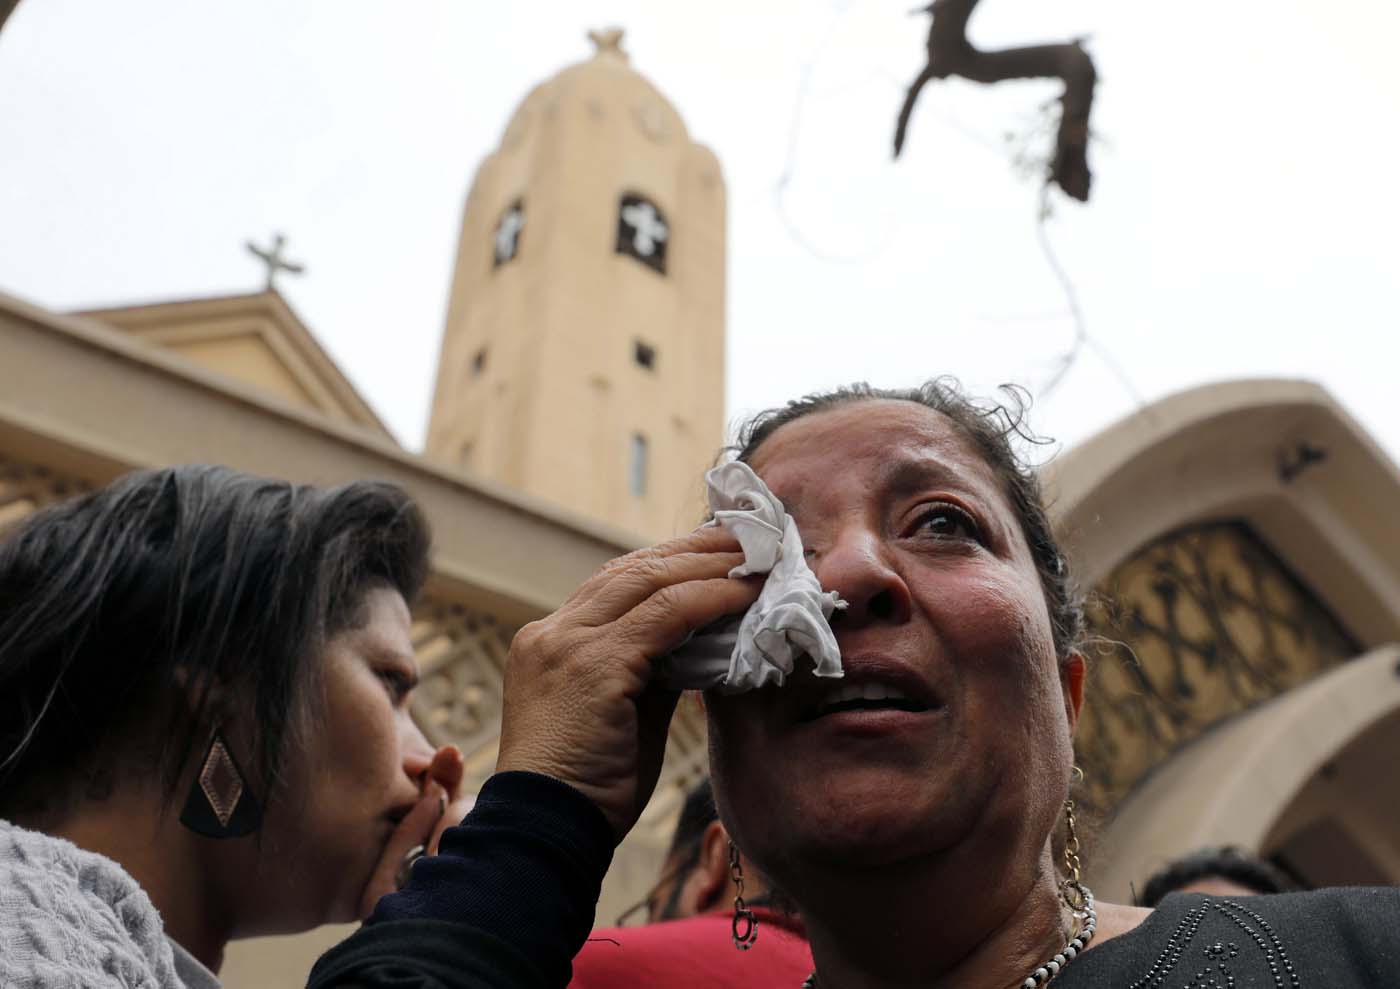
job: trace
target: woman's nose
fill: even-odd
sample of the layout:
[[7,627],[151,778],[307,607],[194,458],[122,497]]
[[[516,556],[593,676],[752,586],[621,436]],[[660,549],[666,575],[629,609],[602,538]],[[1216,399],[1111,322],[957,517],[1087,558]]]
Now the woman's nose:
[[410,721],[403,731],[402,745],[404,773],[412,779],[417,780],[427,772],[432,763],[435,751],[417,726]]
[[833,626],[855,627],[874,623],[901,624],[909,619],[912,611],[911,595],[902,577],[889,563],[878,535],[862,529],[844,531],[834,543],[819,553],[814,570],[823,588],[837,591],[848,604],[846,609],[833,612],[831,622]]

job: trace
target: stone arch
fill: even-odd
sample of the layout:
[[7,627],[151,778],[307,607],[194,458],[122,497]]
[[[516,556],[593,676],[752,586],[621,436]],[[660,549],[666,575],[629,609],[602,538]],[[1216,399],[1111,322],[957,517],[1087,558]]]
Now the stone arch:
[[[1084,798],[1104,811],[1118,808],[1101,841],[1096,873],[1109,896],[1123,896],[1162,849],[1133,807],[1197,806],[1210,781],[1177,769],[1246,723],[1259,726],[1266,711],[1304,713],[1293,701],[1330,678],[1362,669],[1354,655],[1400,641],[1400,528],[1389,523],[1400,498],[1400,471],[1322,388],[1306,382],[1267,380],[1210,385],[1174,395],[1139,411],[1062,456],[1043,473],[1058,529],[1082,584],[1103,592],[1095,625],[1137,649],[1108,649],[1091,675],[1090,699],[1079,740],[1083,762],[1094,765]],[[1251,805],[1274,815],[1256,835],[1237,831],[1235,840],[1255,850],[1286,842],[1283,797]],[[1331,753],[1371,725],[1353,720],[1335,726]],[[1170,833],[1185,852],[1201,832],[1177,825]],[[1175,627],[1183,599],[1194,630]],[[1301,794],[1307,778],[1298,778],[1288,800]],[[1321,728],[1308,737],[1326,750]]]
[[[1400,527],[1390,523],[1400,496],[1400,472],[1373,440],[1320,385],[1294,380],[1251,380],[1213,384],[1174,394],[1140,410],[1056,458],[1042,473],[1062,543],[1069,547],[1075,573],[1086,588],[1098,585],[1127,557],[1157,537],[1203,519],[1242,519],[1296,573],[1303,577],[1363,647],[1400,640]],[[1321,460],[1307,461],[1302,451],[1321,451]]]

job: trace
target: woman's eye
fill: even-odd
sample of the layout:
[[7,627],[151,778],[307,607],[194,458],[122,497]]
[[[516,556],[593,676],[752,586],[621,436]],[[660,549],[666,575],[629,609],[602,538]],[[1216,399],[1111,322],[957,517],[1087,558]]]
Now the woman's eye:
[[922,515],[919,522],[919,527],[922,532],[941,538],[968,539],[980,541],[980,531],[970,515],[963,510],[947,504],[934,505]]
[[401,701],[412,691],[414,684],[409,676],[398,670],[388,669],[379,671],[379,677],[385,684],[390,696],[397,701]]

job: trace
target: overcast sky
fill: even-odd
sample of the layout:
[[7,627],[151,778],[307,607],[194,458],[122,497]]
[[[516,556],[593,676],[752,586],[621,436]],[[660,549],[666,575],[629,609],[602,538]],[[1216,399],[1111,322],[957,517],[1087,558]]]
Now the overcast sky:
[[[675,102],[694,136],[719,153],[729,186],[728,411],[730,417],[857,377],[892,386],[952,372],[982,391],[1006,380],[1042,386],[1075,336],[1065,296],[1036,240],[1037,185],[1014,170],[1005,133],[1029,130],[1057,85],[934,83],[923,94],[904,159],[892,163],[888,149],[903,85],[921,67],[927,18],[907,15],[912,0],[646,2],[411,0],[22,0],[0,36],[0,288],[58,310],[257,290],[262,274],[242,243],[283,229],[308,275],[283,281],[284,294],[406,445],[422,445],[462,203],[473,172],[530,86],[591,53],[586,28],[623,24],[634,65]],[[1147,401],[1201,382],[1244,376],[1299,376],[1320,381],[1400,458],[1397,369],[1400,352],[1400,198],[1395,131],[1400,117],[1400,6],[1368,0],[1178,0],[1169,6],[1108,0],[984,0],[973,22],[973,41],[991,47],[1085,36],[1100,68],[1091,204],[1060,203],[1045,232],[1077,287],[1088,329]],[[1088,352],[1032,418],[1039,430],[1071,444],[1135,408],[1133,392]]]

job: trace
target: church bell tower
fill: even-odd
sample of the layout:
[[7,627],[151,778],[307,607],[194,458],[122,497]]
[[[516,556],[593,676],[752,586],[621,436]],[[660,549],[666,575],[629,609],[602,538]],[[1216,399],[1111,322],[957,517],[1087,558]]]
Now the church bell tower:
[[725,271],[725,187],[715,154],[690,139],[681,117],[656,88],[630,66],[619,29],[590,33],[596,53],[533,89],[510,120],[499,148],[480,165],[466,202],[428,432],[427,453],[651,540],[693,528],[703,510],[701,473],[712,464],[723,438]]

